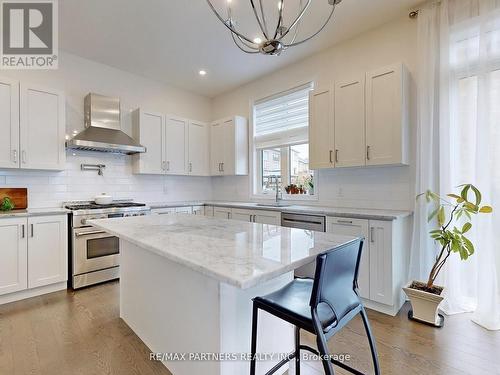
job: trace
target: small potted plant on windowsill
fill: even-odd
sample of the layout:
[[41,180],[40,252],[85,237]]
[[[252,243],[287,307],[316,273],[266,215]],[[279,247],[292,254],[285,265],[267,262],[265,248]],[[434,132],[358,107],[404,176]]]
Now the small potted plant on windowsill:
[[[443,325],[444,317],[438,313],[438,306],[444,298],[443,295],[444,287],[433,284],[452,253],[458,253],[462,260],[467,260],[474,252],[474,245],[465,235],[472,227],[472,215],[489,213],[493,211],[492,207],[486,205],[480,206],[482,198],[481,192],[472,184],[461,185],[460,195],[454,194],[448,194],[446,199],[437,194],[430,191],[419,195],[417,199],[424,195],[428,203],[437,205],[427,219],[431,221],[436,218],[439,228],[431,231],[429,236],[440,244],[440,250],[431,269],[427,282],[413,281],[403,289],[410,300],[412,307],[407,316],[411,319],[439,327]],[[474,196],[474,202],[470,201],[469,196],[472,192]]]

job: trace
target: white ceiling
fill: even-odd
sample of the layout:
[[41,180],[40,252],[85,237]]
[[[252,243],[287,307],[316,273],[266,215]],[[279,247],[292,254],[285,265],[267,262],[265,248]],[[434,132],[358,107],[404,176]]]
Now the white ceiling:
[[[247,55],[234,46],[229,33],[211,11],[204,0],[64,0],[59,2],[60,6],[59,26],[60,48],[68,52],[127,71],[211,97],[215,96],[303,58],[362,32],[387,22],[418,4],[422,0],[345,0],[337,7],[333,20],[318,37],[300,46],[289,49],[279,56]],[[304,33],[319,25],[328,10],[327,0],[312,0],[310,13],[301,26]],[[231,0],[236,6],[239,1],[241,9],[236,15],[241,26],[248,30],[257,30],[250,22],[254,20],[246,0]],[[208,73],[204,78],[198,75],[199,69],[205,69]],[[213,0],[214,5],[226,0]]]

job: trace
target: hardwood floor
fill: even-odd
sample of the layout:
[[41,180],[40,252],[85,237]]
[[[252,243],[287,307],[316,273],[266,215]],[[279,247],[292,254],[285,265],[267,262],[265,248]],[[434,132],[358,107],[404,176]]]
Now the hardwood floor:
[[[86,375],[171,374],[161,363],[149,361],[149,350],[119,317],[119,286],[117,281],[74,292],[60,292],[0,306],[0,375]],[[500,332],[486,331],[470,321],[470,315],[465,314],[447,317],[444,329],[436,329],[408,321],[405,315],[409,307],[405,306],[397,317],[392,317],[369,311],[370,320],[378,345],[382,374],[426,374],[500,374]],[[331,353],[346,353],[351,355],[350,365],[371,374],[370,358],[361,320],[357,319],[330,341]],[[322,375],[321,365],[314,361],[302,365],[302,375]],[[303,340],[311,343],[314,339],[310,334],[303,334]],[[339,369],[338,374],[348,374]]]

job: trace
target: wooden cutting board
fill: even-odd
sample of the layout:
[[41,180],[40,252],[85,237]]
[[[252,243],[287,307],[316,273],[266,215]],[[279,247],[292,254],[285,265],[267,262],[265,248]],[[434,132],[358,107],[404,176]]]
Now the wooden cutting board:
[[15,209],[26,209],[28,205],[27,188],[0,188],[0,203],[4,197],[9,197],[13,202],[15,206]]

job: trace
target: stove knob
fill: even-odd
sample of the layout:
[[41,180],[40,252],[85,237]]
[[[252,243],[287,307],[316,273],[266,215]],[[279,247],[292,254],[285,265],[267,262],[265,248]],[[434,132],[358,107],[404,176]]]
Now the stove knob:
[[81,223],[82,225],[86,225],[87,219],[81,219]]

